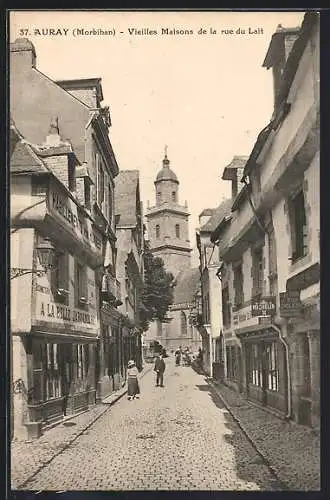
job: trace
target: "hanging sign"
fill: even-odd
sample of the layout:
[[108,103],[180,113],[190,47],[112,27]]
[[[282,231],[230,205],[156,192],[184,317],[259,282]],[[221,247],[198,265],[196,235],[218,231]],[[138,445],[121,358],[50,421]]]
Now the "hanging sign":
[[280,293],[280,316],[285,317],[299,317],[301,314],[301,308],[302,306],[300,298],[300,290],[291,290],[284,292]]
[[276,297],[270,296],[272,297],[263,297],[259,299],[255,300],[252,300],[251,307],[251,313],[253,317],[258,316],[270,316],[275,314],[276,312]]

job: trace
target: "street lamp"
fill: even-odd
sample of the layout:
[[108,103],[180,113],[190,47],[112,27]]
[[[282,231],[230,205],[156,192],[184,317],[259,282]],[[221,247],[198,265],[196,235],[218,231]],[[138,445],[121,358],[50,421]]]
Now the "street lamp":
[[14,267],[10,269],[11,274],[10,277],[11,280],[24,275],[31,274],[36,274],[37,276],[41,276],[45,274],[49,270],[54,270],[54,262],[56,253],[55,248],[49,238],[44,238],[39,244],[36,248],[37,255],[40,263],[44,270],[29,269],[25,268]]

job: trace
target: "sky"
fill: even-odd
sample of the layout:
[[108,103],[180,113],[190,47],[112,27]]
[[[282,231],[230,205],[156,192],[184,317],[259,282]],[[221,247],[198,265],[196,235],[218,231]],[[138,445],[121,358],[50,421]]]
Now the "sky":
[[[141,193],[145,211],[149,199],[152,206],[155,202],[154,180],[162,165],[165,144],[168,146],[168,158],[180,181],[179,202],[183,203],[187,200],[190,211],[190,239],[193,247],[195,243],[195,229],[198,225],[198,216],[204,208],[215,208],[225,198],[230,196],[230,182],[221,180],[223,169],[235,155],[249,155],[259,133],[269,122],[273,109],[273,91],[271,70],[261,67],[272,36],[279,23],[284,27],[300,26],[304,14],[300,12],[125,12],[99,11],[11,11],[10,16],[10,41],[24,37],[32,41],[36,49],[38,69],[54,80],[101,77],[104,101],[110,108],[112,123],[109,135],[120,169],[138,169],[140,173]],[[163,34],[162,29],[193,30],[192,34]],[[135,30],[145,30],[143,34],[131,33]],[[152,31],[158,34],[146,34],[146,30]]]

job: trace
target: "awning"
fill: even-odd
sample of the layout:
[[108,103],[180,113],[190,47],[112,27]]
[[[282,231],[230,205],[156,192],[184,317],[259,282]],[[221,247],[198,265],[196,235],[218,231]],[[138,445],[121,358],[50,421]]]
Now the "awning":
[[273,328],[272,325],[256,325],[254,326],[244,327],[236,329],[234,332],[239,339],[249,341],[266,339],[273,338],[278,338],[279,335],[277,329]]

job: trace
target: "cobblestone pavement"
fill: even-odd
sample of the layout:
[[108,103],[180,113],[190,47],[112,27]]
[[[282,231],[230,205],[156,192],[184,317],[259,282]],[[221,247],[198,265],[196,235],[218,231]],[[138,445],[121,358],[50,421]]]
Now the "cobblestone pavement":
[[270,463],[278,478],[288,486],[290,490],[311,491],[320,491],[320,437],[313,432],[313,430],[290,421],[285,421],[250,403],[244,398],[226,386],[222,384],[215,387],[232,413],[246,433],[256,446],[266,460]]
[[[112,393],[112,395],[105,399],[106,404],[99,404],[88,411],[72,417],[72,418],[46,431],[44,435],[38,439],[30,442],[13,440],[11,444],[11,483],[13,489],[19,489],[29,477],[33,475],[42,467],[65,449],[75,439],[98,419],[101,415],[109,410],[109,406],[121,398],[127,392],[127,385],[121,389]],[[152,369],[152,365],[146,364],[139,377],[142,377]]]
[[125,397],[111,407],[91,426],[23,486],[27,490],[198,490],[280,490],[284,488],[277,480],[225,408],[203,376],[197,374],[189,367],[175,367],[173,359],[169,357],[165,374],[165,388],[155,387],[154,373],[150,372],[141,380],[141,398],[130,402]]

